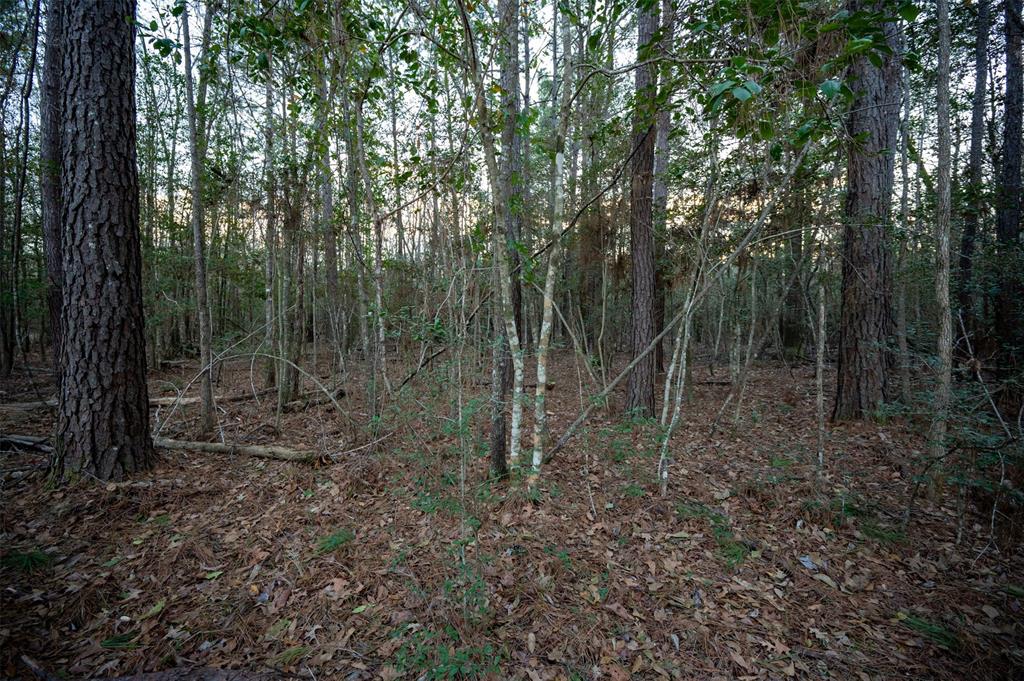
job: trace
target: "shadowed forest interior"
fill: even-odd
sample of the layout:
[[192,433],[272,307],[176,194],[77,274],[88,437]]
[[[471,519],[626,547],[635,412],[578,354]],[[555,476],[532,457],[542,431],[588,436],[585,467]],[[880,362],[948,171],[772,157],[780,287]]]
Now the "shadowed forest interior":
[[0,0],[0,675],[22,679],[346,679],[1015,679],[1024,675],[1024,243],[1022,236],[1023,0],[806,0],[142,0]]

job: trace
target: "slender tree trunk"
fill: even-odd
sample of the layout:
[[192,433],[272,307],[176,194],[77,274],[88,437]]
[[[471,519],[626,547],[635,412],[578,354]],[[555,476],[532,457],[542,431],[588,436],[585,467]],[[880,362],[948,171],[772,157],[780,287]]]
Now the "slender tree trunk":
[[561,256],[561,235],[565,214],[565,147],[568,132],[573,81],[573,73],[569,26],[567,21],[562,21],[564,73],[561,85],[561,99],[558,122],[555,131],[554,193],[553,212],[551,221],[553,242],[550,250],[543,297],[542,319],[537,348],[537,380],[534,405],[535,411],[532,466],[527,481],[528,487],[533,489],[539,476],[547,434],[546,404],[545,400],[547,389],[547,364],[552,328],[555,287]]
[[332,357],[336,359],[340,357],[341,340],[340,335],[340,319],[341,309],[337,255],[337,239],[334,227],[333,216],[334,210],[330,139],[327,123],[328,112],[332,109],[332,91],[328,86],[328,76],[325,65],[320,84],[320,108],[317,112],[321,122],[319,126],[323,148],[320,163],[321,226],[325,247],[324,257],[327,297],[327,313],[331,344]]
[[483,76],[476,50],[475,38],[466,8],[459,0],[460,17],[467,44],[468,76],[472,81],[477,126],[483,144],[485,163],[490,186],[496,227],[492,231],[493,258],[498,265],[503,317],[513,362],[512,416],[509,449],[509,466],[514,469],[518,464],[521,443],[522,393],[524,359],[515,317],[507,248],[503,241],[502,231],[498,226],[506,223],[508,207],[508,192],[502,180],[499,170],[496,147],[492,131],[486,122],[490,119],[486,101]]
[[939,358],[938,375],[930,437],[932,458],[937,461],[945,455],[945,440],[947,428],[947,412],[950,404],[952,357],[952,321],[949,290],[950,266],[951,175],[950,158],[951,145],[950,122],[950,47],[949,0],[937,0],[937,20],[939,32],[937,82],[937,108],[938,142],[935,289],[935,293],[938,306],[939,330],[937,341],[937,353]]
[[990,19],[990,0],[978,0],[975,42],[975,80],[972,102],[971,135],[966,186],[967,204],[964,211],[964,224],[961,239],[957,288],[958,302],[965,329],[969,335],[974,327],[974,317],[972,288],[973,270],[973,258],[980,220],[984,207],[983,191],[984,115],[988,61],[988,46]]
[[[889,390],[889,375],[894,362],[888,345],[893,334],[892,298],[892,272],[889,228],[895,157],[888,151],[895,148],[900,88],[898,53],[898,29],[895,23],[886,23],[884,31],[891,54],[880,55],[881,67],[876,66],[865,56],[858,57],[850,68],[850,80],[855,96],[846,125],[852,139],[848,159],[843,249],[842,290],[837,390],[833,418],[837,420],[862,419],[872,416],[887,398]],[[853,0],[848,7],[854,12],[878,7]]]
[[55,377],[60,378],[60,360],[63,335],[61,325],[62,306],[63,256],[62,242],[61,158],[62,131],[61,126],[63,89],[61,74],[63,57],[62,30],[63,2],[49,2],[47,8],[46,41],[40,103],[40,170],[42,226],[47,275],[47,299],[52,341],[52,359]]
[[[198,429],[201,435],[212,432],[215,426],[215,420],[212,384],[212,331],[208,294],[203,223],[203,205],[202,201],[203,169],[206,145],[205,138],[200,140],[200,130],[205,131],[206,116],[205,105],[208,78],[200,76],[198,97],[194,96],[188,8],[186,1],[182,6],[182,29],[187,113],[189,122],[189,138],[191,162],[191,220],[195,274],[196,296],[196,311],[198,319],[200,347],[200,367],[203,374],[200,387],[202,402]],[[208,5],[204,25],[202,43],[204,51],[208,44],[212,23],[213,7]]]
[[[654,319],[655,275],[654,238],[652,209],[653,173],[655,138],[653,101],[656,84],[654,65],[648,63],[637,68],[635,82],[637,106],[634,112],[633,145],[636,150],[633,160],[630,202],[630,237],[632,260],[632,355],[635,359],[650,345],[656,334]],[[637,415],[648,417],[654,415],[656,354],[649,353],[635,366],[628,378],[626,410]],[[638,60],[642,61],[648,45],[654,39],[658,26],[657,5],[639,10],[638,29]]]
[[135,79],[135,4],[130,0],[84,0],[63,5],[61,40],[63,92],[61,114],[63,261],[63,299],[75,302],[62,308],[62,327],[66,332],[60,365],[62,372],[52,469],[57,479],[66,480],[82,475],[105,480],[117,479],[152,466],[153,455],[148,416],[136,152]]
[[[269,54],[268,52],[265,91],[265,116],[264,133],[265,155],[264,162],[265,184],[265,214],[264,259],[264,346],[268,348],[268,354],[274,354],[276,347],[275,337],[277,326],[275,322],[275,260],[277,256],[277,220],[275,200],[276,189],[274,151],[275,151],[273,73]],[[264,382],[265,387],[274,387],[277,381],[276,370],[277,361],[272,357],[265,357]]]
[[[655,266],[656,272],[654,314],[655,333],[659,333],[665,325],[666,301],[669,291],[668,263],[666,254],[667,232],[667,205],[668,201],[667,176],[669,157],[668,139],[670,130],[671,114],[668,105],[662,105],[656,114],[652,215],[656,257]],[[663,55],[671,51],[675,25],[675,14],[672,0],[662,0],[661,41],[659,52]],[[656,370],[660,372],[664,370],[664,344],[659,344],[655,351],[655,360]],[[669,69],[663,67],[660,75],[661,87],[666,88],[670,75]]]
[[1024,356],[1024,284],[1021,273],[1024,262],[1024,246],[1021,242],[1022,168],[1022,117],[1024,113],[1024,70],[1022,66],[1022,0],[1005,0],[1006,64],[1006,91],[1004,101],[1003,142],[996,202],[997,241],[1000,257],[999,264],[998,289],[995,308],[996,328],[1006,365],[1010,367],[1019,367]]

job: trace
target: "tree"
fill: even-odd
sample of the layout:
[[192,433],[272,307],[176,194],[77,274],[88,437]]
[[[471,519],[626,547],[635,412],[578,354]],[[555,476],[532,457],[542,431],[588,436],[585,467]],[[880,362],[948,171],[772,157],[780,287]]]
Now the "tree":
[[61,129],[62,97],[61,76],[63,54],[61,41],[63,6],[62,2],[50,2],[47,8],[46,41],[40,104],[40,175],[44,246],[47,276],[47,302],[52,343],[51,353],[56,377],[60,375],[59,363],[63,335],[61,330],[62,284],[61,209]]
[[[203,219],[203,170],[206,147],[205,135],[206,125],[206,96],[209,79],[201,73],[198,88],[198,96],[194,94],[188,8],[188,1],[180,5],[183,9],[181,17],[182,24],[186,101],[189,129],[189,143],[191,162],[191,221],[195,275],[196,309],[199,331],[202,409],[199,424],[199,433],[204,434],[212,432],[215,426],[212,381],[213,356],[212,351],[212,323],[208,298],[207,273]],[[202,37],[204,50],[209,43],[213,13],[213,6],[207,8]]]
[[951,173],[950,162],[951,141],[950,124],[950,42],[949,7],[948,0],[937,0],[937,20],[939,31],[937,102],[938,144],[936,234],[935,293],[938,306],[939,328],[937,343],[937,353],[939,358],[938,377],[934,407],[935,411],[930,432],[932,455],[936,461],[941,460],[945,453],[945,440],[947,428],[947,411],[950,403],[952,356],[952,325],[949,290],[950,266]]
[[996,201],[996,227],[1000,261],[995,311],[995,324],[1002,351],[1009,366],[1018,366],[1024,354],[1024,305],[1021,301],[1024,290],[1020,269],[1024,260],[1024,246],[1021,242],[1022,144],[1022,118],[1024,114],[1024,69],[1022,65],[1022,36],[1024,32],[1021,10],[1023,4],[1021,0],[1005,0],[1006,60],[1006,89],[1004,101],[1003,138],[1000,169]]
[[[842,255],[842,280],[837,389],[833,414],[835,420],[862,419],[875,413],[887,397],[893,358],[888,348],[894,325],[892,306],[892,270],[890,248],[890,216],[894,174],[894,154],[899,113],[899,95],[898,28],[894,22],[887,22],[883,30],[887,50],[857,56],[850,68],[849,77],[854,96],[847,119],[849,141]],[[864,10],[883,11],[883,3],[867,5],[858,0],[852,0],[848,8],[852,12]]]
[[969,332],[973,327],[973,307],[971,291],[973,275],[973,259],[979,223],[984,206],[983,190],[984,118],[986,99],[986,85],[988,69],[988,44],[990,17],[989,0],[978,0],[976,21],[974,85],[970,132],[969,165],[966,184],[967,204],[964,211],[964,220],[959,257],[957,293],[959,305],[965,327]]
[[[636,69],[633,139],[634,152],[630,196],[630,246],[632,257],[632,357],[638,357],[653,342],[655,335],[654,303],[655,299],[655,267],[652,199],[653,195],[655,135],[655,112],[653,107],[656,67],[647,62]],[[654,411],[656,355],[652,352],[642,358],[632,371],[628,380],[626,410],[641,416],[652,416]],[[639,9],[637,61],[643,64],[647,60],[658,25],[657,4],[651,4],[647,9]]]
[[153,465],[153,455],[148,416],[136,157],[134,16],[136,4],[131,0],[86,0],[63,3],[62,29],[61,176],[63,240],[63,299],[73,304],[62,305],[62,327],[66,332],[61,357],[61,382],[52,468],[55,476],[63,481],[82,474],[102,480],[119,479]]

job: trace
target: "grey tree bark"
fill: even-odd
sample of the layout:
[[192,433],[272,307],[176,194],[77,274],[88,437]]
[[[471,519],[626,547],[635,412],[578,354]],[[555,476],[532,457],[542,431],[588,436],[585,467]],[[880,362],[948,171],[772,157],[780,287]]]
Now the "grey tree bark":
[[104,480],[119,479],[153,465],[153,451],[149,428],[143,319],[136,141],[134,21],[135,3],[131,0],[81,0],[62,3],[62,122],[61,165],[63,268],[62,299],[75,302],[62,308],[62,326],[66,332],[60,365],[62,371],[52,469],[56,478],[64,481],[82,475]]
[[46,41],[40,102],[40,171],[42,226],[47,275],[47,301],[52,341],[52,356],[55,377],[60,377],[59,363],[63,336],[61,322],[63,268],[62,264],[61,217],[62,206],[61,195],[61,142],[62,86],[61,82],[63,53],[61,40],[63,16],[63,3],[53,2],[47,6]]
[[[636,150],[633,160],[630,200],[630,238],[632,258],[632,345],[632,357],[637,357],[649,346],[655,337],[654,310],[655,282],[654,241],[652,203],[655,138],[655,111],[653,106],[656,70],[654,64],[646,63],[636,69],[635,84],[637,103],[634,113],[633,145]],[[644,356],[631,372],[628,380],[626,410],[647,417],[654,415],[656,358],[654,352]],[[657,4],[639,11],[638,28],[638,60],[642,63],[658,28]]]
[[[862,419],[876,412],[888,395],[890,374],[895,362],[889,345],[894,329],[892,305],[892,271],[890,241],[891,198],[894,179],[894,158],[900,99],[900,66],[897,59],[899,38],[896,23],[887,23],[884,32],[891,53],[880,55],[882,66],[876,66],[865,56],[859,57],[850,68],[850,85],[855,95],[846,124],[851,139],[847,165],[847,190],[843,244],[842,288],[837,389],[833,416],[835,420]],[[849,10],[881,9],[881,3],[852,0],[848,5]]]

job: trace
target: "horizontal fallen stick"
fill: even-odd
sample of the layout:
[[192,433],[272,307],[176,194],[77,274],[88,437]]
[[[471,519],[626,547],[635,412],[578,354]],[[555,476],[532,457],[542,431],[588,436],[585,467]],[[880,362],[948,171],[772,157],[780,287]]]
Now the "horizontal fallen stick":
[[315,451],[309,450],[297,450],[280,446],[268,446],[228,444],[192,441],[182,441],[159,437],[154,439],[154,445],[159,448],[198,451],[211,453],[240,454],[261,458],[297,462],[308,462],[315,461],[318,457]]
[[[270,672],[257,672],[200,667],[201,668],[177,668],[154,672],[132,674],[127,676],[107,677],[107,681],[268,681],[281,678],[281,674]],[[29,657],[22,655],[20,660],[33,674],[39,681],[61,681],[61,677],[51,673]]]
[[[55,409],[58,405],[56,398],[47,400],[13,403],[0,405],[0,414],[29,413],[35,411],[47,409]],[[199,404],[202,398],[198,396],[187,397],[167,396],[150,398],[149,403],[150,407],[172,406],[176,403],[182,405]],[[213,401],[220,404],[244,401],[254,397],[252,391],[235,395],[215,396]],[[260,391],[254,395],[260,396],[274,392],[274,388]]]
[[52,452],[52,448],[48,443],[48,438],[24,435],[0,434],[0,449],[12,449],[22,451],[36,451],[44,453],[48,453]]

